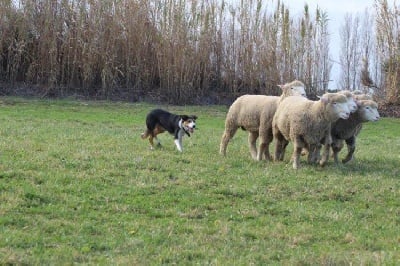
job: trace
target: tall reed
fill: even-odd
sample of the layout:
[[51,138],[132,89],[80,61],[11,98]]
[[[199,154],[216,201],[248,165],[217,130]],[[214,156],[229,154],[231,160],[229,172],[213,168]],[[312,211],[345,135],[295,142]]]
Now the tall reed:
[[22,82],[37,86],[41,95],[68,95],[74,93],[90,96],[107,97],[118,96],[122,98],[137,99],[149,97],[166,102],[217,102],[246,93],[279,94],[277,85],[296,78],[305,81],[311,93],[324,87],[314,87],[315,82],[329,79],[329,49],[322,45],[329,41],[326,31],[327,19],[322,22],[321,16],[310,14],[307,6],[302,18],[293,18],[287,7],[279,1],[250,0],[234,3],[218,0],[106,0],[101,1],[83,0],[21,0],[17,3],[11,0],[0,2],[0,78],[7,83]]
[[393,7],[391,8],[387,0],[376,0],[375,6],[377,10],[376,27],[376,32],[377,40],[381,62],[383,62],[383,70],[385,78],[384,87],[386,90],[386,102],[394,104],[400,104],[400,4],[399,6],[395,0],[393,3]]

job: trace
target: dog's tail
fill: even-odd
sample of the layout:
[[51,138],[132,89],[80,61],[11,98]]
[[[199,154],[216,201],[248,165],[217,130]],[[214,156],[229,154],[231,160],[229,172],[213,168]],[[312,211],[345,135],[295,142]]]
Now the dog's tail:
[[150,132],[147,128],[145,132],[141,134],[141,138],[144,139],[148,138],[151,132]]

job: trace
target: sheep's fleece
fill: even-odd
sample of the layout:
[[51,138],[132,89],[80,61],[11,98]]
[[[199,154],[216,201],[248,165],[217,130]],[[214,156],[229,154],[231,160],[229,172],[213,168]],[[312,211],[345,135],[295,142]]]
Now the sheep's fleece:
[[313,161],[316,155],[313,151],[317,151],[323,140],[325,145],[324,155],[320,162],[321,166],[325,165],[329,155],[329,146],[331,142],[331,138],[330,134],[331,124],[340,118],[348,119],[350,112],[346,96],[336,93],[326,93],[321,97],[319,101],[312,101],[302,97],[292,96],[285,98],[279,105],[273,119],[273,135],[276,140],[275,155],[275,160],[283,160],[285,149],[289,141],[292,141],[294,146],[293,158],[293,168],[297,169],[299,166],[299,159],[302,148],[306,148],[310,151],[309,156],[309,161]]
[[[282,94],[280,97],[276,96],[256,95],[244,95],[237,98],[231,106],[228,111],[225,123],[225,130],[221,140],[220,148],[220,152],[222,155],[226,155],[226,149],[229,142],[233,137],[239,127],[249,132],[248,139],[250,151],[252,158],[261,161],[264,155],[266,160],[270,160],[269,145],[272,141],[272,120],[276,110],[278,103],[280,100],[292,95],[298,95],[305,96],[304,84],[296,79],[295,81],[282,85],[278,85],[282,90]],[[257,154],[256,141],[259,136],[260,140],[259,149]]]
[[[347,145],[348,153],[342,161],[344,163],[346,163],[353,159],[353,155],[356,147],[356,138],[362,128],[362,123],[373,121],[378,121],[380,117],[378,110],[378,106],[376,102],[371,100],[358,100],[357,102],[358,108],[356,112],[351,114],[348,120],[340,119],[332,124],[331,134],[332,138],[332,148],[334,161],[338,164],[338,154],[343,147],[343,141],[345,141]],[[363,96],[358,98],[364,98]]]

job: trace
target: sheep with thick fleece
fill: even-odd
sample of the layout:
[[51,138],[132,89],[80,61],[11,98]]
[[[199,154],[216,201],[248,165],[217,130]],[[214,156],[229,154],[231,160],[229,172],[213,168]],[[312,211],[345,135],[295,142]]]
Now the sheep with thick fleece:
[[[304,97],[306,96],[304,85],[301,81],[296,80],[282,85],[277,85],[281,88],[282,92],[281,96],[251,95],[245,95],[238,97],[230,107],[227,114],[225,124],[225,128],[220,145],[220,153],[225,156],[228,143],[233,137],[239,127],[249,132],[248,139],[250,151],[252,158],[256,160],[262,160],[263,156],[264,156],[266,160],[270,160],[269,145],[273,140],[272,131],[272,120],[279,102],[283,99],[289,96],[296,95]],[[256,141],[259,136],[260,140],[258,154],[257,152]]]
[[[354,113],[357,109],[356,97],[353,94],[353,93],[348,90],[343,90],[338,92],[338,93],[342,94],[347,97],[347,102],[350,112],[350,113]],[[308,161],[309,163],[313,163],[319,160],[320,158],[320,153],[321,145],[314,148],[316,149],[312,151],[308,151],[307,148],[303,148],[301,155],[309,154]],[[321,141],[324,142],[324,140]]]
[[354,113],[357,109],[357,104],[355,100],[356,99],[353,94],[353,93],[347,90],[344,90],[337,92],[346,96],[348,105],[351,113]]
[[326,93],[317,101],[312,101],[303,97],[295,96],[288,97],[282,100],[278,106],[273,119],[273,135],[276,141],[275,152],[275,160],[283,160],[285,149],[289,141],[293,142],[294,149],[292,157],[293,161],[293,169],[299,169],[299,160],[302,149],[305,148],[309,151],[309,161],[312,161],[315,156],[315,151],[318,151],[322,141],[325,146],[323,158],[320,161],[320,165],[324,166],[329,156],[329,149],[331,142],[331,138],[330,134],[331,124],[340,118],[345,119],[349,118],[350,112],[346,96],[338,93]]
[[[346,163],[353,159],[353,155],[356,147],[356,138],[360,131],[362,127],[362,123],[370,121],[375,121],[379,120],[380,116],[378,110],[378,105],[375,101],[369,100],[358,100],[357,102],[358,108],[356,112],[352,113],[348,119],[340,119],[333,123],[331,131],[333,157],[335,162],[338,163],[338,154],[344,146],[344,140],[347,145],[348,153],[342,161],[344,163]],[[360,99],[365,97],[361,96],[359,97],[355,97]],[[368,98],[368,96],[364,98]]]

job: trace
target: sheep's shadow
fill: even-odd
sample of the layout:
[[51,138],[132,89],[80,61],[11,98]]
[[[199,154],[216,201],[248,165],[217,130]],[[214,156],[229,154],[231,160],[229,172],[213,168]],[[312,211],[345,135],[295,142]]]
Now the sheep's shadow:
[[363,159],[354,158],[353,160],[345,164],[341,163],[341,162],[337,164],[330,160],[326,167],[333,169],[339,173],[343,175],[347,175],[352,173],[360,175],[370,175],[383,176],[387,178],[400,179],[400,173],[399,160],[395,158],[381,158],[377,159],[369,158],[361,158]]

